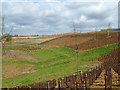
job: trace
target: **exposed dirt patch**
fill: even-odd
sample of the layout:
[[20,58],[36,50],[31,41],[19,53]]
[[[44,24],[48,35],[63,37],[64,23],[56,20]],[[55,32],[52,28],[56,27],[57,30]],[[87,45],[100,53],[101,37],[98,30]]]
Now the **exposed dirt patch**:
[[24,64],[20,65],[22,64],[10,63],[8,64],[6,64],[2,66],[2,75],[4,76],[3,79],[6,78],[11,78],[16,76],[20,74],[19,73],[23,72],[27,72],[31,71],[31,70],[34,65],[30,65]]
[[[6,78],[10,78],[14,77],[18,75],[20,75],[20,73],[25,72],[31,72],[33,67],[36,65],[30,64],[28,63],[31,62],[38,62],[38,60],[30,55],[26,52],[21,51],[17,50],[3,50],[2,53],[2,71],[3,79]],[[25,62],[27,63],[24,63]]]
[[42,48],[34,47],[33,47],[21,45],[19,46],[3,46],[3,48],[14,48],[18,49],[19,48],[31,51],[33,51],[41,49]]
[[31,43],[40,43],[51,40],[56,38],[58,37],[51,37],[53,38],[49,38],[37,39],[24,39],[26,38],[14,40],[15,43],[28,43],[26,44]]
[[89,64],[87,65],[81,65],[81,67],[87,67],[92,68],[98,65],[99,64]]
[[[103,46],[109,45],[112,44],[119,43],[120,42],[118,38],[118,36],[119,38],[118,33],[111,33],[109,37],[104,33],[100,33],[95,36],[97,36],[95,40],[94,38],[84,43],[80,44],[79,45],[79,50],[86,50],[96,48]],[[71,46],[69,47],[74,49],[74,46]]]
[[[26,60],[30,62],[37,62],[38,60],[27,53],[22,51],[16,50],[3,50],[2,53],[2,58],[3,62],[8,61],[6,60],[17,61],[21,61],[24,60],[22,61]],[[12,58],[14,59],[9,59]]]
[[50,41],[44,42],[38,45],[42,45],[55,46],[59,46],[59,47],[63,46],[76,50],[76,44],[78,44],[78,49],[79,51],[84,50],[89,50],[95,48],[101,47],[101,46],[113,44],[118,43],[120,42],[120,37],[118,32],[110,32],[110,36],[107,36],[107,33],[103,32],[104,33],[96,33],[96,38],[94,38],[95,36],[95,34],[84,34],[74,35],[64,36]]
[[102,62],[106,65],[107,65],[111,66],[120,76],[120,47],[117,48],[108,54],[103,56],[104,57],[99,58],[98,60]]
[[70,36],[64,36],[50,41],[46,42],[44,42],[38,45],[42,45],[55,46],[68,46],[68,47],[72,45],[76,45],[77,41],[79,45],[80,44],[85,42],[93,38],[93,37],[88,36],[84,35],[75,35],[77,36],[73,35],[68,35]]

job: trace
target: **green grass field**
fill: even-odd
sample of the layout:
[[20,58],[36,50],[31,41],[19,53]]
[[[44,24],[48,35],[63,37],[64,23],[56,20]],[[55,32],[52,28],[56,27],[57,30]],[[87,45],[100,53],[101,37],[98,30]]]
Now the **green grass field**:
[[[36,44],[31,45],[34,47],[40,47],[41,49],[35,51],[31,51],[23,49],[3,48],[3,51],[6,51],[6,53],[9,51],[17,51],[17,53],[20,53],[22,54],[22,52],[31,57],[32,58],[28,59],[27,56],[21,55],[21,58],[19,54],[18,54],[18,58],[16,55],[16,58],[14,53],[14,57],[6,55],[3,59],[3,66],[8,65],[10,64],[14,66],[15,64],[15,68],[13,69],[21,68],[19,69],[23,69],[24,66],[26,68],[32,65],[33,67],[29,70],[34,71],[36,71],[32,73],[28,73],[20,75],[15,75],[14,77],[10,78],[5,78],[3,74],[2,87],[12,87],[25,85],[40,82],[42,82],[53,79],[57,79],[60,77],[62,77],[74,74],[75,73],[77,69],[76,52],[77,51],[64,47],[56,47],[44,46],[40,46]],[[85,51],[80,51],[79,54],[79,70],[81,70],[83,72],[87,70],[100,63],[100,62],[97,61],[98,58],[108,53],[114,49],[114,48],[118,47],[119,44],[115,44],[113,45],[105,46],[91,50]],[[6,58],[9,57],[11,58]],[[29,46],[28,44],[27,46]],[[14,73],[14,70],[13,71]]]

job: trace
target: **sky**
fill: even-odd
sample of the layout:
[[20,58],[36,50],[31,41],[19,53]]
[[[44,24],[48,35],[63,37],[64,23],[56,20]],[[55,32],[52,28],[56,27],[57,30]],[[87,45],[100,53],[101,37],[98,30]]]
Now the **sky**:
[[2,7],[1,12],[2,10],[2,15],[0,16],[4,16],[4,34],[7,33],[9,33],[13,35],[46,35],[57,34],[73,32],[73,22],[75,25],[76,31],[79,32],[89,32],[96,31],[94,30],[100,31],[101,29],[108,28],[108,24],[111,23],[111,27],[113,28],[117,28],[118,24],[118,2],[119,0],[114,1],[106,0],[81,0],[2,0],[1,5],[2,3]]

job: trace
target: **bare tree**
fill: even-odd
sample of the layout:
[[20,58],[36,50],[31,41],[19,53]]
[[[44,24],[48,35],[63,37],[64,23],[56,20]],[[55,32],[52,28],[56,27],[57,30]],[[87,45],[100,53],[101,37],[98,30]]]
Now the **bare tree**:
[[110,35],[111,23],[109,23],[108,25],[108,29],[107,32],[108,30],[107,36],[111,36]]
[[3,37],[4,25],[4,16],[2,16],[2,35]]
[[73,30],[75,34],[76,32],[75,23],[72,19],[73,25]]
[[97,35],[96,34],[97,28],[95,28],[94,33],[94,38],[96,41]]
[[[79,64],[78,51],[78,43],[77,36],[79,35],[75,35],[76,46],[76,47],[77,56],[76,54],[77,58],[76,57],[77,64],[77,75],[79,71]],[[75,23],[72,19],[73,23],[73,28],[74,34],[76,34],[76,28]]]
[[5,24],[4,20],[4,16],[2,16],[2,39],[1,39],[3,44],[4,42],[3,41],[11,41],[12,39],[12,35],[10,35],[11,31],[13,30],[13,26],[11,29],[9,33],[5,33],[4,30],[4,24]]

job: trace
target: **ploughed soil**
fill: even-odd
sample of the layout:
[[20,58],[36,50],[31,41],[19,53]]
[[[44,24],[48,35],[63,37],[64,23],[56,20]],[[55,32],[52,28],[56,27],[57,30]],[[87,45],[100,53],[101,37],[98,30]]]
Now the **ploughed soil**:
[[63,36],[59,38],[58,38],[48,41],[38,44],[41,45],[55,46],[59,47],[64,46],[68,48],[70,48],[76,50],[78,44],[78,50],[80,51],[84,50],[88,50],[96,48],[107,45],[118,43],[120,42],[120,37],[119,39],[120,35],[119,34],[120,32],[110,32],[110,34],[108,37],[107,32],[100,32],[102,33],[98,32],[100,33],[95,33],[81,34],[71,35]]
[[41,49],[42,48],[34,47],[33,47],[21,45],[19,46],[3,46],[3,48],[10,48],[19,49],[23,49],[31,51],[33,51]]
[[98,60],[102,62],[103,62],[107,67],[108,65],[112,67],[114,71],[118,73],[120,76],[120,47],[119,47],[115,49],[111,52],[98,59]]

